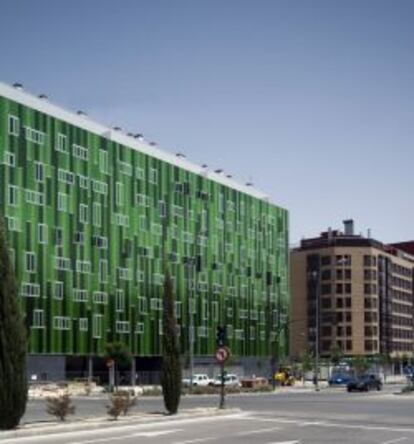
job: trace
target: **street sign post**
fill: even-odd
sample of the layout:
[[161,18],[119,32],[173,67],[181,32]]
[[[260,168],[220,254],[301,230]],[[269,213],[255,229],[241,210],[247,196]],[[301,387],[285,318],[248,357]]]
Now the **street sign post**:
[[228,359],[230,355],[230,350],[229,348],[224,346],[219,346],[221,347],[218,347],[215,353],[215,357],[221,368],[221,384],[220,401],[219,408],[224,410],[225,406],[225,378],[224,365],[225,363]]

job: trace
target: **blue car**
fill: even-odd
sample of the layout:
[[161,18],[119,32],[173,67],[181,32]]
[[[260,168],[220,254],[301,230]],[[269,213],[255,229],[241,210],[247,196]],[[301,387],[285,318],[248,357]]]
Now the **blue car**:
[[333,374],[329,380],[328,381],[328,382],[330,386],[335,385],[347,385],[350,381],[352,379],[351,375],[347,374]]

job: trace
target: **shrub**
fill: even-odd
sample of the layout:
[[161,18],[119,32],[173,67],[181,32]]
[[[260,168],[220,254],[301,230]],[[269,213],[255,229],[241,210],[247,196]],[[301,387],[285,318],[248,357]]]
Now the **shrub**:
[[119,391],[115,393],[109,398],[112,404],[107,406],[107,413],[116,421],[121,414],[126,415],[131,407],[135,406],[137,401],[137,397],[132,395],[127,391]]
[[12,429],[18,425],[26,409],[27,395],[28,390],[26,370],[27,337],[28,333],[20,310],[17,284],[7,245],[5,229],[3,218],[0,218],[0,430]]
[[163,369],[161,378],[164,402],[165,407],[169,414],[173,414],[177,413],[180,401],[181,389],[181,369],[180,356],[178,344],[174,304],[174,293],[171,278],[167,268],[165,276],[164,291],[163,324]]
[[47,413],[56,417],[62,421],[65,421],[66,417],[71,414],[75,414],[75,407],[72,403],[69,393],[65,393],[60,395],[46,398],[46,409]]

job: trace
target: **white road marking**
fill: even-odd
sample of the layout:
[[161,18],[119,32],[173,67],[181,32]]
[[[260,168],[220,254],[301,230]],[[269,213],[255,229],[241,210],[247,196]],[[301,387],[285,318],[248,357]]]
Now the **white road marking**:
[[139,432],[127,435],[124,435],[117,437],[100,438],[92,440],[73,441],[67,444],[93,444],[106,442],[111,441],[119,440],[123,440],[127,438],[132,438],[141,436],[142,437],[154,437],[184,431],[181,429],[176,429],[174,430],[164,430],[148,432]]
[[218,438],[207,437],[206,438],[202,438],[194,439],[190,440],[173,442],[172,444],[190,444],[203,442],[215,440]]
[[276,431],[280,430],[280,427],[274,427],[272,428],[262,429],[258,430],[254,430],[245,432],[241,432],[237,433],[237,436],[247,436],[252,435],[265,433],[269,432]]
[[268,444],[300,444],[300,441],[285,441],[281,442],[277,442],[267,443]]
[[405,437],[401,437],[401,438],[396,439],[384,442],[381,444],[392,444],[403,441],[403,440],[407,440],[409,438]]
[[47,434],[42,434],[43,430],[39,429],[36,433],[30,436],[24,436],[22,437],[16,436],[12,438],[2,439],[0,444],[15,444],[21,442],[23,443],[28,441],[31,443],[37,441],[41,441],[42,444],[47,441],[53,441],[64,436],[73,438],[78,437],[81,439],[89,435],[95,436],[101,434],[107,435],[112,432],[129,430],[137,433],[141,430],[159,428],[157,427],[179,426],[194,423],[219,421],[233,419],[244,419],[247,415],[244,412],[240,413],[234,413],[226,415],[204,417],[186,418],[181,419],[179,418],[166,421],[153,422],[141,424],[120,423],[117,425],[99,428],[94,428],[93,426],[87,430],[66,430],[62,427],[56,426],[56,432]]
[[246,416],[243,420],[248,419],[259,422],[287,423],[296,424],[299,426],[311,426],[331,428],[357,429],[366,430],[380,430],[392,432],[410,433],[414,433],[414,428],[400,428],[380,426],[372,425],[361,425],[347,424],[325,422],[312,422],[301,420],[280,419],[276,418],[275,419],[269,418],[260,418],[252,416]]

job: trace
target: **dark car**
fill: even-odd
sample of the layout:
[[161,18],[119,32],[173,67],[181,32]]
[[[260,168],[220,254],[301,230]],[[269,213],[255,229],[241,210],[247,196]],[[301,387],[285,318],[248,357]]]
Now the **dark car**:
[[332,375],[328,381],[328,384],[331,386],[337,385],[341,385],[345,386],[346,385],[353,379],[351,375],[344,373],[335,373],[337,374],[332,374]]
[[347,387],[347,392],[356,391],[361,391],[378,390],[378,391],[382,389],[382,383],[379,377],[373,374],[365,375],[355,378],[348,382]]

